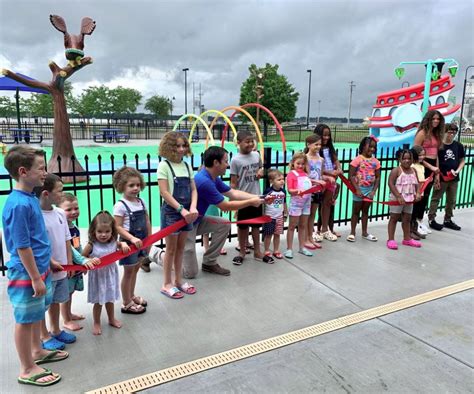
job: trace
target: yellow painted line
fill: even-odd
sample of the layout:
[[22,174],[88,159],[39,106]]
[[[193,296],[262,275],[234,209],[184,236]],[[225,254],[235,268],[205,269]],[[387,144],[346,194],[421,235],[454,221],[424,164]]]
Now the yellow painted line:
[[281,335],[209,356],[137,377],[87,392],[93,394],[131,393],[143,390],[224,365],[260,354],[346,327],[379,317],[460,292],[474,288],[474,279],[463,282],[383,305],[348,315]]

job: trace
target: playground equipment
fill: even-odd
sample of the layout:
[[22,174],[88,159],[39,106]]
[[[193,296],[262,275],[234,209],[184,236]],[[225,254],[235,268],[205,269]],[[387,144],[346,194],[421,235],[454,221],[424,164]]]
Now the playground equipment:
[[[207,132],[206,139],[206,149],[209,144],[214,145],[215,141],[213,137],[212,130],[216,124],[218,119],[222,117],[225,120],[226,124],[222,134],[221,143],[223,147],[227,134],[229,126],[233,133],[233,140],[236,144],[237,131],[234,124],[233,125],[232,120],[237,113],[241,113],[247,117],[254,127],[256,133],[259,146],[259,150],[262,158],[264,157],[264,143],[259,126],[253,117],[244,108],[257,107],[266,112],[273,120],[281,138],[283,151],[286,151],[286,143],[282,126],[274,115],[269,109],[258,103],[248,103],[241,106],[229,106],[220,110],[220,111],[212,109],[205,111],[199,116],[192,114],[186,114],[180,117],[176,122],[173,128],[173,131],[178,130],[180,124],[186,119],[195,119],[191,127],[188,138],[190,143],[194,141],[194,133],[199,121],[204,126]],[[216,114],[209,126],[205,122],[204,117],[209,114]],[[229,117],[224,113],[231,110],[235,111]]]
[[[236,143],[237,132],[234,125],[233,124],[229,118],[223,112],[211,109],[202,113],[199,117],[203,119],[207,114],[209,114],[213,113],[223,118],[226,122],[226,128],[230,125],[231,128],[233,132],[234,138],[234,143]],[[193,124],[191,130],[190,137],[192,137],[194,132],[195,127],[197,124],[197,119]],[[208,144],[208,142],[205,143]]]
[[[263,141],[261,132],[259,127],[255,120],[246,110],[241,107],[233,106],[229,106],[221,110],[221,112],[225,112],[230,110],[234,110],[235,111],[240,112],[248,118],[253,125],[256,131],[258,143],[260,144],[260,152],[262,159],[264,156],[264,143]],[[212,129],[217,121],[218,117],[219,116],[216,116],[211,123],[210,129],[211,128]],[[207,140],[206,142],[206,147],[207,145]]]
[[[205,130],[206,128],[208,139],[209,137],[214,145],[214,139],[211,130],[206,123],[201,117],[191,113],[189,114],[185,114],[180,117],[176,122],[173,128],[173,131],[176,131],[183,120],[188,120],[194,118],[196,123],[198,121],[204,126]],[[191,144],[192,140],[192,132],[190,132],[189,135],[189,141]],[[194,130],[194,123],[193,126],[192,130]]]
[[[448,102],[449,95],[454,86],[451,77],[456,74],[457,64],[453,59],[437,59],[436,61],[418,62],[404,62],[400,64],[427,64],[427,81],[378,95],[376,103],[373,107],[372,115],[369,119],[369,133],[380,140],[377,145],[379,149],[401,147],[405,144],[412,145],[416,132],[424,114],[429,110],[438,110],[445,118],[446,123],[450,123],[461,106],[457,104],[454,105]],[[441,76],[442,68],[445,62],[455,62],[449,68],[450,75]],[[399,78],[403,76],[404,70],[401,66],[394,71]]]
[[[256,103],[248,103],[241,106],[241,108],[243,108],[256,107],[261,109],[267,113],[271,118],[274,121],[275,125],[279,132],[281,138],[283,151],[286,151],[286,143],[283,130],[281,125],[277,119],[271,111],[267,108],[260,104]],[[228,128],[228,124],[226,124],[225,129],[224,127],[221,143],[222,141],[222,146],[223,146],[226,136]],[[236,114],[237,112],[238,111],[233,111],[235,112],[231,115],[230,120],[232,120]]]

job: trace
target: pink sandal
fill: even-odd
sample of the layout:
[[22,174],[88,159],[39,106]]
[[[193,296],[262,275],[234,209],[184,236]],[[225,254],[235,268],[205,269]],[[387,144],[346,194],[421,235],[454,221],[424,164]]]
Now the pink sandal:
[[197,290],[196,289],[195,287],[187,282],[181,285],[176,285],[177,288],[182,292],[186,294],[191,295],[195,294]]
[[396,250],[398,249],[398,245],[396,241],[394,240],[388,240],[387,243],[387,248],[392,250]]
[[415,239],[412,239],[408,240],[403,240],[402,243],[403,245],[413,247],[420,248],[422,246],[421,242],[414,240]]

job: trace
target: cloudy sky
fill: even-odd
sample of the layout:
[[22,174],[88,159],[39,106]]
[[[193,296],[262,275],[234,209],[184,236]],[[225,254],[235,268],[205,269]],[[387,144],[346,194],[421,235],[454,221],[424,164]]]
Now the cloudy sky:
[[306,116],[308,95],[308,69],[312,69],[311,116],[318,116],[318,100],[321,100],[321,115],[346,116],[349,98],[349,80],[355,83],[352,116],[363,117],[369,114],[377,94],[400,87],[402,81],[421,82],[424,74],[423,66],[409,66],[401,82],[396,78],[393,71],[400,61],[413,61],[439,58],[455,58],[460,64],[454,95],[461,97],[465,68],[474,63],[474,2],[470,0],[442,1],[420,0],[359,0],[347,1],[253,0],[229,1],[177,0],[169,1],[147,0],[82,0],[78,1],[0,0],[0,67],[24,73],[40,80],[48,80],[51,75],[47,65],[49,58],[61,65],[65,63],[62,34],[54,29],[48,20],[51,13],[64,17],[71,33],[78,33],[81,18],[88,15],[98,23],[95,32],[85,40],[85,53],[94,59],[94,63],[75,74],[70,80],[77,94],[90,85],[124,86],[139,89],[145,98],[158,94],[176,98],[174,114],[184,113],[184,68],[188,66],[188,112],[192,111],[192,84],[202,85],[202,102],[206,108],[218,109],[238,103],[241,83],[248,77],[248,66],[253,63],[262,66],[266,63],[279,64],[281,71],[300,94],[297,115]]

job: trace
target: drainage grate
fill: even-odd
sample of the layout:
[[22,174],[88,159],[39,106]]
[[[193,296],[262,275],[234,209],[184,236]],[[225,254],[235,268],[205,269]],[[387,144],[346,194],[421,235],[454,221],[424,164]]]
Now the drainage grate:
[[380,306],[345,316],[261,341],[178,365],[94,390],[86,394],[130,393],[135,392],[156,386],[194,374],[253,356],[333,331],[395,312],[456,293],[474,288],[474,279],[453,285]]

